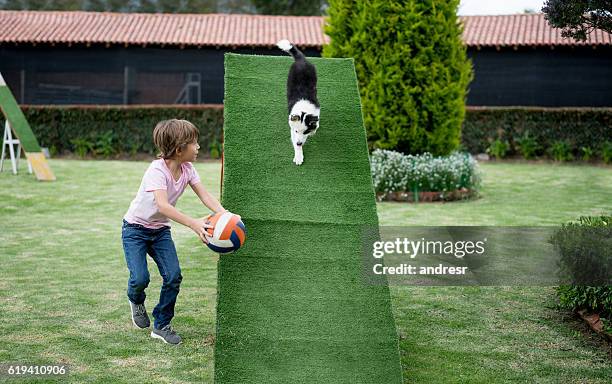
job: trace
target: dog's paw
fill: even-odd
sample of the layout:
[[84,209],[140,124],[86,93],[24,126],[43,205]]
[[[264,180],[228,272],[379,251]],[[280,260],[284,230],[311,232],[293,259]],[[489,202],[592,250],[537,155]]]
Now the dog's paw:
[[303,154],[295,154],[293,161],[296,165],[301,165],[303,162]]

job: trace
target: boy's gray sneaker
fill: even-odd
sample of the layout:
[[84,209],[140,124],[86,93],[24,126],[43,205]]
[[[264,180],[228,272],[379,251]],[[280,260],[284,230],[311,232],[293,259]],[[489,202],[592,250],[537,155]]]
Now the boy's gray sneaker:
[[131,315],[133,324],[138,328],[142,329],[150,327],[150,320],[146,311],[144,304],[135,304],[128,300],[130,304],[131,310]]
[[181,339],[179,335],[171,328],[170,324],[169,324],[160,329],[153,327],[151,334],[151,337],[163,340],[165,343],[172,344],[176,345],[181,343]]

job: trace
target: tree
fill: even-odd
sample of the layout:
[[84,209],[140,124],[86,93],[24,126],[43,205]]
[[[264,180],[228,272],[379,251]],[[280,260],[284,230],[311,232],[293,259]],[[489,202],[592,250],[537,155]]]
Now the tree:
[[547,0],[542,9],[546,19],[552,27],[562,29],[562,36],[569,37],[582,41],[586,40],[588,34],[597,29],[612,33],[612,0]]
[[462,30],[456,12],[460,0],[372,0],[367,2],[358,0],[331,0],[326,30],[332,41],[324,47],[323,55],[327,57],[354,57],[362,102],[364,121],[371,147],[395,149],[405,153],[415,153],[429,152],[435,155],[445,155],[457,148],[460,142],[461,127],[465,113],[465,99],[469,82],[472,77],[472,68],[461,38]]
[[320,16],[322,13],[322,8],[326,5],[327,1],[323,0],[252,0],[252,2],[255,7],[258,14],[275,15],[290,15],[313,16]]
[[282,0],[278,1],[266,0],[133,0],[126,1],[122,0],[0,0],[0,9],[29,10],[76,10],[95,11],[165,13],[207,13],[216,12],[282,15],[321,15],[327,6],[327,0]]
[[217,0],[211,0],[133,0],[129,1],[121,0],[0,0],[0,9],[31,10],[47,10],[70,11],[78,10],[91,11],[126,12],[134,12],[157,13],[161,12],[170,13],[206,13],[215,12],[217,7]]

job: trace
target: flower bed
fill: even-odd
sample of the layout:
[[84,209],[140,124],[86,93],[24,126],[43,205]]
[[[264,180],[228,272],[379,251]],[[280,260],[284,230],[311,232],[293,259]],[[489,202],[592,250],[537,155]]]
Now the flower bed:
[[379,200],[406,201],[448,201],[476,197],[480,184],[480,177],[476,160],[468,153],[454,152],[450,156],[440,157],[435,157],[428,153],[420,155],[406,155],[393,151],[376,149],[371,156],[371,169],[375,191]]

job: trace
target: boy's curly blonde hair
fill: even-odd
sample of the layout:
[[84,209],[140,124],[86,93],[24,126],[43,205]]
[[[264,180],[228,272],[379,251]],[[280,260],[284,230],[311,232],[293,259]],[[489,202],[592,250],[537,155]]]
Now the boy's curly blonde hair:
[[156,126],[153,132],[153,141],[159,152],[157,156],[158,158],[171,159],[175,157],[176,153],[180,147],[182,151],[188,144],[199,141],[199,132],[196,126],[190,122],[186,120],[171,119],[169,120],[160,121]]

